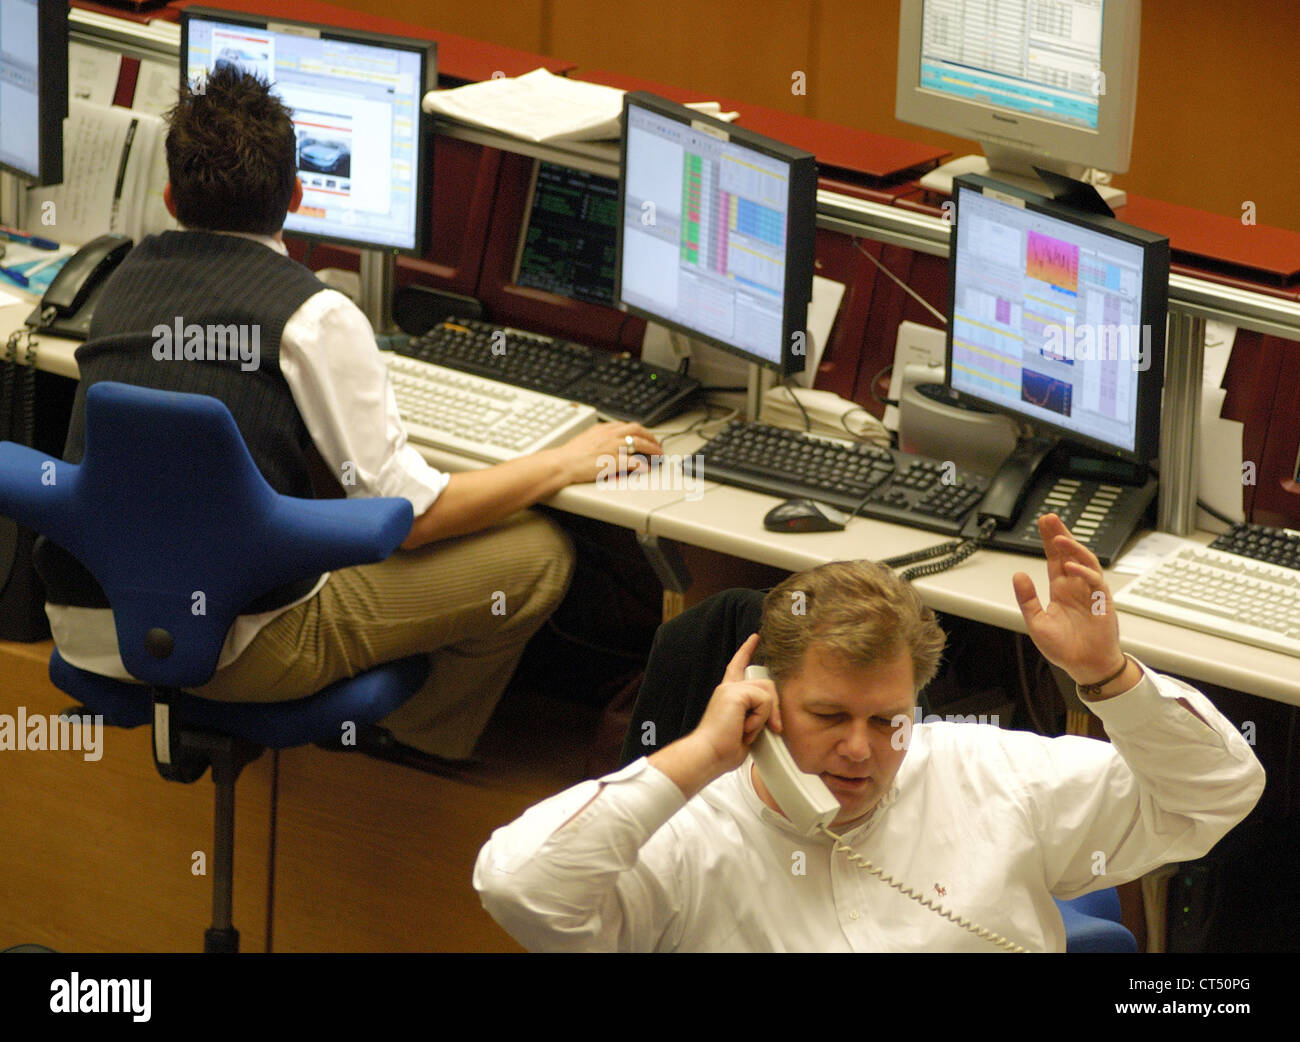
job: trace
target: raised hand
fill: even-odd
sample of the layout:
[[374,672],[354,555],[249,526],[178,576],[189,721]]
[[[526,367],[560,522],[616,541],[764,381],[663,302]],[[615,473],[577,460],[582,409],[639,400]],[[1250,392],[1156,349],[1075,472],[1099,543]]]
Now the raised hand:
[[1030,636],[1044,657],[1067,672],[1078,684],[1087,685],[1114,675],[1126,664],[1120,647],[1118,625],[1109,589],[1096,556],[1073,537],[1057,515],[1049,514],[1039,519],[1039,531],[1047,561],[1049,581],[1049,605],[1043,609],[1031,579],[1024,572],[1013,575],[1013,587]]

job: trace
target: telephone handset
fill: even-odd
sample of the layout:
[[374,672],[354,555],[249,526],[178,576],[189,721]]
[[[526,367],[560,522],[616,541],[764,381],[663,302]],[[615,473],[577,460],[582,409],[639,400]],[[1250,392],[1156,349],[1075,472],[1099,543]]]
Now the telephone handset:
[[[800,832],[809,835],[817,835],[832,824],[841,811],[839,802],[819,777],[799,770],[781,737],[764,726],[751,748],[751,754],[764,784],[784,814]],[[771,679],[765,667],[752,665],[745,669],[745,679]]]
[[1027,438],[1021,440],[996,473],[989,488],[976,511],[976,517],[980,522],[990,517],[999,529],[1012,528],[1021,515],[1038,470],[1054,443],[1046,438]]
[[[763,782],[782,812],[799,831],[809,836],[824,834],[834,840],[834,849],[845,854],[849,861],[951,922],[1000,947],[1023,953],[1026,949],[1005,938],[945,909],[932,899],[897,880],[874,865],[851,848],[830,827],[840,812],[840,803],[818,776],[801,771],[795,763],[783,739],[765,726],[751,747],[751,754]],[[745,670],[745,679],[770,680],[766,667],[751,664]]]
[[75,339],[86,339],[95,306],[108,278],[126,256],[134,244],[129,237],[114,233],[100,236],[85,245],[67,261],[52,281],[38,306],[26,319],[26,324],[38,331]]

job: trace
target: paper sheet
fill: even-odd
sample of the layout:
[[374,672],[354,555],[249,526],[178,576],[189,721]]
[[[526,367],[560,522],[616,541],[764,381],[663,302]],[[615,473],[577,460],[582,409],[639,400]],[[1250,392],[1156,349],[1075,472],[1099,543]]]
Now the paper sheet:
[[[624,92],[615,88],[556,76],[542,67],[518,77],[492,79],[448,90],[432,91],[425,95],[422,106],[426,112],[494,130],[532,142],[596,141],[619,137]],[[735,120],[737,113],[722,113],[717,102],[698,102],[688,106],[723,120]]]
[[814,274],[812,300],[809,306],[807,320],[809,339],[809,357],[803,371],[793,377],[794,382],[805,387],[812,387],[836,316],[846,288],[843,284]]
[[69,102],[79,100],[101,105],[110,105],[115,95],[122,61],[120,53],[71,40],[68,51],[69,69]]
[[[1244,520],[1242,505],[1243,459],[1243,424],[1220,416],[1226,393],[1224,389],[1206,384],[1202,387],[1197,485],[1198,498],[1233,520]],[[1198,508],[1196,527],[1209,531],[1218,532],[1225,530],[1224,524]]]
[[565,140],[569,138],[591,140],[618,136],[623,92],[613,88],[554,76],[542,67],[519,77],[492,79],[449,90],[428,92],[422,105],[426,112],[448,116],[462,122],[483,126],[536,142]]
[[107,232],[120,232],[137,239],[159,220],[156,209],[161,205],[161,185],[156,185],[157,199],[152,201],[151,187],[157,180],[163,135],[161,118],[119,107],[69,101],[69,115],[64,124],[64,181],[59,185],[30,189],[27,200],[28,223],[35,224],[34,216],[44,214],[46,203],[53,203],[54,224],[41,223],[42,233],[65,242],[85,242]]
[[161,116],[177,102],[179,77],[177,66],[146,58],[140,61],[132,108],[137,111]]
[[1207,386],[1218,388],[1221,384],[1230,358],[1236,334],[1236,327],[1216,320],[1207,320],[1205,328],[1205,345],[1203,369],[1203,383]]
[[1113,563],[1111,570],[1117,573],[1136,575],[1159,563],[1185,546],[1196,544],[1189,540],[1163,532],[1152,532],[1139,539],[1127,553]]

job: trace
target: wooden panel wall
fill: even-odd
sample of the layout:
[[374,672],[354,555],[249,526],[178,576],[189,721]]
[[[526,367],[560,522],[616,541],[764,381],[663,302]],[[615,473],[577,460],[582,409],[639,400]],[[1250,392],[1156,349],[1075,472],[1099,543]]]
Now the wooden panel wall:
[[[837,123],[951,148],[957,155],[975,150],[973,144],[896,121],[893,117],[898,18],[898,0],[630,0],[616,4],[602,0],[390,0],[383,10],[387,17],[574,61],[582,68],[607,69],[728,96]],[[1292,112],[1296,78],[1293,52],[1300,35],[1300,4],[1279,0],[1145,0],[1143,11],[1140,83],[1132,168],[1116,181],[1135,193],[1238,217],[1246,200],[1256,203],[1258,223],[1300,231],[1300,211],[1294,184],[1300,164],[1300,129]],[[341,6],[373,12],[373,0],[335,0]],[[792,94],[792,73],[806,73],[807,94]]]

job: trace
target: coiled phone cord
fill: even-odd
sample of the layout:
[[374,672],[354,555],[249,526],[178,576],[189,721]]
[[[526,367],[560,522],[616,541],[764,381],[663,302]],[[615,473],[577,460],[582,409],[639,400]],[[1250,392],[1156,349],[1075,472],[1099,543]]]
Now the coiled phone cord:
[[895,568],[936,557],[944,558],[928,564],[908,568],[899,575],[903,580],[908,581],[942,572],[961,562],[985,545],[996,529],[996,522],[991,518],[986,518],[981,524],[977,535],[965,540],[953,540],[917,551],[885,559],[881,563],[890,568]]
[[1027,949],[990,930],[982,927],[970,920],[946,909],[927,895],[921,893],[878,868],[851,848],[841,837],[822,825],[819,830],[834,841],[834,849],[844,853],[849,861],[870,874],[874,875],[884,883],[962,928],[995,945],[1015,953],[1027,953]]

